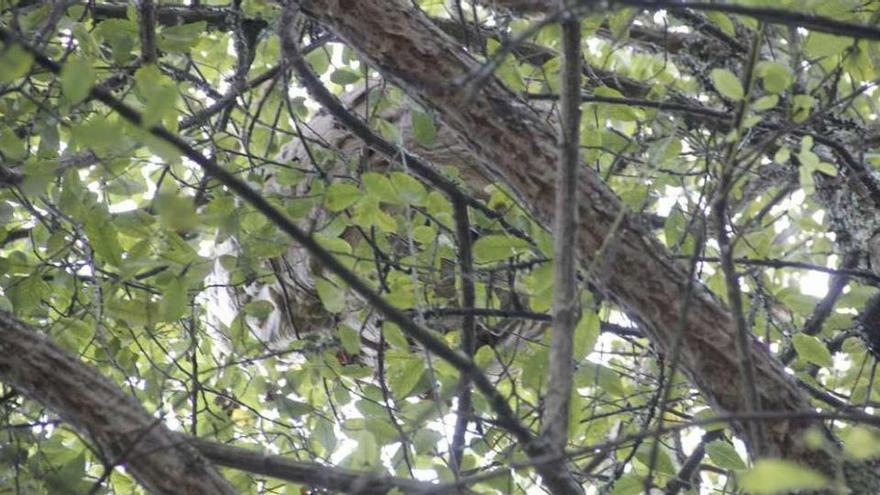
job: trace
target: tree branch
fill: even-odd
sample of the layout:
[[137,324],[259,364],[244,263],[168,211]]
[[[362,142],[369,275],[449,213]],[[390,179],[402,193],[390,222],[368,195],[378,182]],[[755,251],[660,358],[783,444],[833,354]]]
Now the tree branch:
[[[801,27],[813,31],[860,39],[880,40],[880,28],[871,25],[848,22],[809,13],[771,7],[763,7],[726,3],[693,2],[674,0],[611,0],[608,5],[612,8],[621,6],[634,7],[650,10],[673,9],[690,9],[696,11],[711,11],[751,17],[767,23]],[[538,13],[547,14],[558,12],[559,5],[553,0],[482,0],[483,3],[508,9],[516,13],[534,14]],[[595,11],[595,0],[578,0],[577,4],[588,12]]]
[[[462,309],[469,310],[474,309],[476,302],[470,224],[466,202],[452,197],[453,210],[458,244],[458,257],[461,285],[461,301]],[[451,446],[453,471],[458,472],[461,465],[464,449],[465,435],[473,410],[470,382],[462,378],[458,398],[458,412]],[[462,352],[472,360],[476,349],[476,324],[475,315],[471,312],[467,312],[462,319]]]
[[231,446],[183,435],[178,435],[179,443],[191,445],[207,458],[216,464],[239,470],[303,484],[316,488],[338,492],[369,495],[376,494],[384,494],[395,489],[410,494],[442,494],[463,491],[454,484],[443,485],[390,476],[380,473],[352,470],[310,462],[299,461],[283,456],[258,453],[247,449]]
[[149,492],[157,494],[235,494],[235,490],[195,449],[178,441],[159,418],[155,418],[132,397],[123,393],[116,384],[79,360],[76,356],[58,347],[37,329],[24,323],[8,313],[0,311],[0,379],[28,397],[46,406],[95,442],[111,467],[121,465]]
[[158,59],[158,52],[156,44],[156,7],[153,0],[138,0],[137,5],[139,30],[141,46],[142,60],[144,64],[155,63]]
[[567,445],[573,372],[572,354],[574,333],[580,314],[577,286],[577,274],[575,242],[577,230],[577,193],[578,171],[581,166],[579,159],[581,52],[580,22],[572,16],[568,16],[561,21],[563,49],[561,80],[561,128],[559,134],[560,153],[556,168],[556,190],[553,233],[554,239],[553,332],[550,346],[549,375],[543,433],[554,452],[562,453]]
[[[304,0],[300,4],[372,63],[385,77],[425,104],[465,142],[478,159],[504,180],[543,226],[551,224],[555,190],[552,178],[558,151],[552,127],[495,78],[488,78],[477,93],[466,95],[455,82],[479,69],[479,64],[429,20],[404,0],[366,0],[344,4]],[[584,167],[578,185],[579,230],[576,245],[580,259],[587,263],[599,250],[616,223],[620,219],[608,257],[595,272],[595,283],[645,324],[646,335],[663,351],[669,351],[678,318],[674,298],[687,283],[687,273],[636,219],[621,212],[621,202],[590,167]],[[716,410],[742,412],[741,383],[728,372],[737,365],[730,351],[737,333],[730,314],[703,288],[698,288],[686,320],[682,351],[682,367]],[[763,403],[773,410],[801,410],[809,407],[809,401],[767,349],[755,342],[750,347],[756,365],[758,389]],[[820,421],[772,422],[767,441],[778,455],[807,464],[835,465],[837,461],[830,452],[817,453],[796,438],[812,427],[823,428]],[[745,441],[756,446],[761,440],[745,434]]]
[[[253,207],[305,249],[330,272],[336,275],[388,319],[399,326],[402,331],[439,357],[447,361],[482,392],[497,415],[496,424],[511,433],[529,454],[537,457],[545,454],[542,446],[534,441],[531,431],[521,423],[504,396],[496,389],[488,378],[472,360],[451,349],[435,333],[417,323],[382,297],[333,255],[270,203],[258,192],[210,159],[198,152],[179,136],[162,127],[156,126],[147,129],[151,135],[163,141],[197,164],[205,171]],[[99,87],[94,87],[89,91],[92,97],[108,106],[126,120],[140,127],[143,121],[140,113],[118,100],[113,95]],[[5,29],[0,28],[0,39],[8,43],[17,43],[33,55],[35,62],[54,73],[60,73],[60,66]],[[548,473],[551,480],[560,476]],[[576,493],[569,490],[558,493]]]

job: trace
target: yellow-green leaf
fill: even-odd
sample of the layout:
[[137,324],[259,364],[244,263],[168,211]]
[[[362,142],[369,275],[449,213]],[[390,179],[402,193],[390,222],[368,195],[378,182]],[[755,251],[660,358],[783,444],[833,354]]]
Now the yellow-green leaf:
[[80,58],[72,58],[64,65],[61,75],[61,82],[62,90],[67,97],[72,102],[78,102],[84,99],[89,93],[95,79],[95,74],[90,64],[87,60]]
[[714,69],[711,73],[711,78],[716,89],[724,96],[732,100],[738,101],[744,98],[744,90],[740,80],[730,71],[726,69]]
[[338,212],[344,210],[358,201],[362,194],[356,186],[346,183],[333,183],[327,189],[325,193],[325,203],[328,209],[333,212]]
[[320,299],[325,308],[332,313],[337,313],[342,311],[345,306],[345,291],[331,282],[322,278],[316,280],[315,285]]
[[721,440],[717,440],[709,443],[705,446],[705,451],[714,464],[722,468],[732,470],[743,470],[748,467],[731,444]]
[[833,362],[832,355],[825,345],[820,340],[815,337],[799,333],[792,337],[792,342],[799,356],[803,359],[817,365],[824,367],[833,367]]
[[528,243],[523,239],[499,235],[487,235],[477,240],[473,247],[474,256],[476,261],[481,263],[485,263],[503,260],[515,255],[524,252],[528,247]]
[[11,82],[24,76],[29,72],[33,59],[32,55],[16,44],[12,44],[5,47],[0,53],[0,83],[4,83]]
[[756,495],[770,495],[787,493],[798,490],[818,490],[827,486],[828,480],[821,474],[813,470],[782,459],[760,459],[753,468],[740,477],[740,486],[745,492]]

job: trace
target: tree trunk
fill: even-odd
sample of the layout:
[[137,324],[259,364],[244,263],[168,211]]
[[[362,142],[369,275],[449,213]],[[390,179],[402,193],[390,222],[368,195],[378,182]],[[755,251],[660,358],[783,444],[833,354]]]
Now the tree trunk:
[[[372,63],[384,76],[430,108],[448,125],[481,161],[507,183],[545,227],[551,225],[555,190],[553,181],[557,150],[554,130],[496,78],[489,77],[475,90],[462,83],[482,67],[422,13],[403,0],[308,0],[301,3],[306,12],[322,22]],[[652,342],[665,352],[671,348],[680,317],[685,319],[680,365],[716,411],[730,413],[743,412],[742,383],[734,350],[735,330],[730,312],[702,287],[697,289],[686,312],[682,317],[679,298],[687,282],[687,271],[675,262],[637,216],[626,212],[620,201],[591,168],[585,167],[578,185],[579,234],[576,245],[580,259],[590,266],[594,283],[643,323]],[[832,473],[839,462],[833,452],[812,450],[804,445],[801,436],[809,428],[825,429],[820,421],[808,419],[766,420],[767,437],[762,443],[750,438],[741,424],[735,425],[754,455],[782,457]],[[785,372],[780,362],[758,340],[752,340],[751,349],[761,410],[778,412],[811,410],[810,402]],[[757,444],[765,448],[756,453]]]

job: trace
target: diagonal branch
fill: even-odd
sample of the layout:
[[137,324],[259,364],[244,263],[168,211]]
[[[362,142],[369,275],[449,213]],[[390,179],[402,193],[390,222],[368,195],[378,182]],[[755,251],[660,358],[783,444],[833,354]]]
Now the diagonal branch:
[[[171,146],[203,169],[266,217],[271,222],[297,242],[330,272],[337,276],[389,320],[399,326],[401,330],[427,349],[453,366],[483,394],[496,415],[496,424],[511,433],[532,459],[540,460],[550,456],[542,442],[536,440],[529,429],[521,423],[504,395],[500,393],[473,360],[453,350],[434,332],[415,322],[404,312],[390,303],[273,205],[258,192],[210,159],[197,151],[179,136],[162,127],[155,126],[148,129],[150,134]],[[554,493],[579,493],[579,487],[567,470],[559,470],[540,462],[538,471]],[[99,87],[93,87],[90,91],[90,96],[106,105],[132,124],[142,127],[143,119],[140,113],[117,99],[109,92]],[[34,57],[35,62],[54,73],[61,73],[60,65],[47,57],[5,29],[0,28],[0,39],[8,43],[16,43],[28,50]],[[288,16],[293,9],[289,8],[284,11]]]
[[348,493],[379,494],[395,489],[408,493],[455,493],[463,490],[454,484],[443,485],[394,477],[379,473],[352,470],[310,462],[304,462],[277,455],[269,455],[172,432],[115,384],[73,355],[61,349],[37,329],[24,323],[5,312],[0,311],[0,380],[56,412],[75,427],[95,440],[100,450],[113,456],[112,462],[123,465],[152,494],[234,494],[234,490],[206,461],[247,472],[305,484],[312,487]]
[[[434,111],[489,169],[499,175],[544,226],[551,224],[555,191],[552,174],[558,155],[554,130],[496,78],[489,78],[474,95],[466,95],[455,83],[481,66],[428,19],[404,0],[362,0],[358,2],[324,2],[309,0],[301,2],[307,13],[318,19],[359,52],[387,78]],[[674,261],[637,217],[624,213],[614,238],[610,256],[594,269],[594,282],[645,325],[646,335],[666,353],[673,341],[678,316],[674,299],[688,283],[687,271]],[[719,412],[743,412],[741,379],[728,372],[739,365],[730,352],[737,335],[731,314],[703,287],[696,290],[686,319],[681,354],[682,368],[707,399]],[[622,203],[591,168],[585,167],[577,184],[579,227],[575,245],[582,263],[589,262],[603,245],[621,213]],[[809,401],[765,347],[752,338],[748,345],[755,364],[757,388],[767,410],[798,411],[809,409]],[[824,428],[819,421],[805,419],[797,421],[770,421],[766,452],[810,465],[833,466],[837,462],[831,452],[816,452],[798,439],[802,433],[813,427]],[[734,423],[748,445],[757,446],[762,442]]]
[[83,363],[74,355],[58,347],[37,329],[25,324],[8,313],[0,311],[0,379],[25,395],[53,410],[78,430],[91,438],[106,456],[110,465],[122,465],[147,491],[157,494],[235,494],[235,490],[195,449],[178,441],[159,418],[155,418],[135,399],[121,391],[115,383]]

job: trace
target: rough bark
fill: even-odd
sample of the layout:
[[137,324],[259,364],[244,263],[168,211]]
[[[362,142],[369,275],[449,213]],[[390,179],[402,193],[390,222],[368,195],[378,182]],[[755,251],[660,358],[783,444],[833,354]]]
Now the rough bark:
[[122,466],[150,493],[161,494],[211,495],[236,493],[232,486],[192,447],[179,441],[159,418],[154,417],[132,397],[122,392],[118,386],[70,353],[59,348],[36,329],[20,321],[8,313],[0,311],[0,379],[28,397],[46,406],[94,442],[109,467]]
[[[391,81],[434,110],[482,162],[502,178],[546,227],[551,223],[554,192],[553,173],[557,153],[554,130],[497,79],[489,78],[476,92],[466,91],[460,83],[481,66],[408,2],[369,0],[311,0],[302,2],[303,7],[363,55]],[[669,350],[678,317],[676,300],[688,281],[685,269],[675,262],[637,217],[626,212],[615,194],[603,183],[594,171],[585,167],[578,185],[579,234],[576,244],[580,258],[592,264],[593,282],[644,323],[649,337],[661,350]],[[742,412],[741,381],[733,352],[735,332],[730,312],[707,291],[700,289],[694,296],[687,316],[680,364],[711,405],[720,412]],[[754,455],[780,456],[828,471],[837,463],[832,453],[808,449],[801,440],[801,433],[812,427],[822,428],[821,422],[800,419],[767,421],[765,427],[768,437],[763,443],[747,436],[741,425],[737,425],[750,449],[761,443],[767,447]],[[782,366],[763,345],[753,339],[751,346],[758,390],[765,411],[802,411],[811,408],[808,399],[785,373]],[[601,260],[594,257],[607,241]]]

